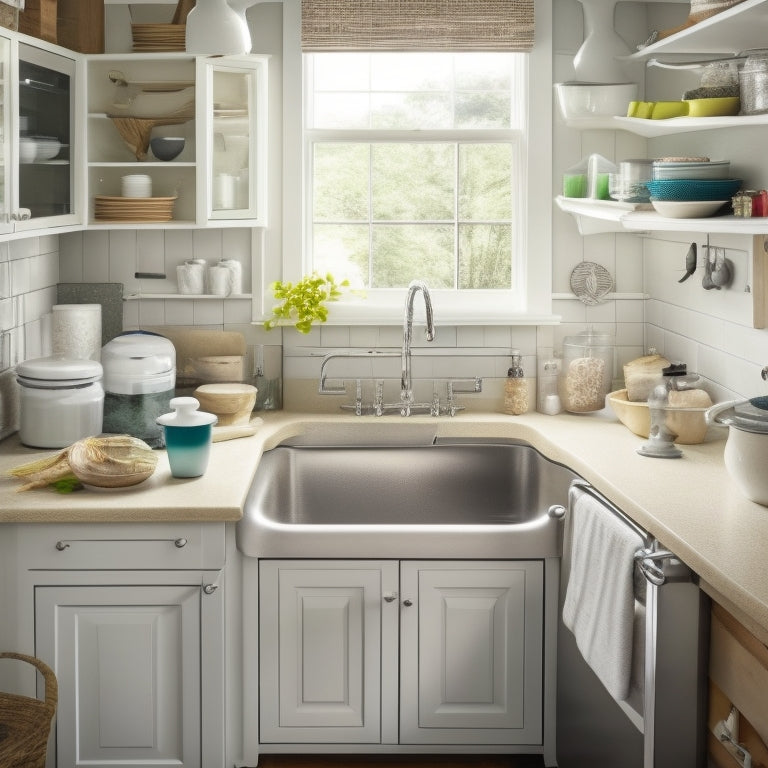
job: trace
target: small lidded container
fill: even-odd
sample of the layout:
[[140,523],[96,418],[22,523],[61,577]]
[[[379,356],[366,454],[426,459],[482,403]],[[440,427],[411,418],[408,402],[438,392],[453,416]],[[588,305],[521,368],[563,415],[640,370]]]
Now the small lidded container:
[[172,476],[179,478],[191,478],[203,475],[207,467],[212,439],[212,428],[218,419],[214,414],[199,411],[199,401],[193,397],[178,397],[170,400],[170,407],[174,410],[157,418],[157,423],[163,426],[169,462]]
[[101,382],[103,370],[99,361],[70,359],[54,356],[29,360],[21,363],[16,367],[17,379],[20,386],[20,421],[19,436],[24,445],[36,448],[64,448],[83,438],[99,434],[102,430],[104,392]]

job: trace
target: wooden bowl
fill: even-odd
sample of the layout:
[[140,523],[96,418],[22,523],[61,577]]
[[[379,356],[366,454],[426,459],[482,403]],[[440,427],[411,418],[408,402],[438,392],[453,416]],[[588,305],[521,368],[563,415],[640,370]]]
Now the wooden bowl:
[[256,399],[257,389],[251,385],[235,383],[215,383],[200,385],[194,392],[194,397],[198,399],[201,410],[215,414],[218,418],[218,425],[223,426],[248,424]]
[[[665,410],[666,414],[666,427],[677,436],[673,442],[687,446],[704,442],[707,430],[705,415],[706,407],[678,408],[667,406]],[[623,389],[608,394],[607,400],[619,420],[623,424],[635,434],[641,437],[648,438],[650,429],[650,412],[647,402],[639,401],[628,401],[627,396],[627,390]]]

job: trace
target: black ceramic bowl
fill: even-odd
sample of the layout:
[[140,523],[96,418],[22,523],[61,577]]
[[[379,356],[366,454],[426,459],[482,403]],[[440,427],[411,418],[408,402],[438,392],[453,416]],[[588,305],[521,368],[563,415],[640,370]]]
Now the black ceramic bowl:
[[185,138],[181,137],[155,137],[150,140],[150,146],[153,153],[156,158],[162,161],[170,161],[177,157],[183,151],[185,144]]

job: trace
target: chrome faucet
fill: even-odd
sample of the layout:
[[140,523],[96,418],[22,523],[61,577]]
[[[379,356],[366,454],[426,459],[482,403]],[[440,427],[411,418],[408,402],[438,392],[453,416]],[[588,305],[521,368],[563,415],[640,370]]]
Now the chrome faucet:
[[425,303],[426,319],[426,329],[425,333],[427,341],[433,341],[435,337],[432,306],[429,290],[425,283],[420,280],[414,280],[409,284],[404,309],[403,334],[401,357],[401,414],[407,416],[410,412],[410,407],[413,403],[413,397],[411,375],[411,349],[414,303],[416,292],[421,291]]

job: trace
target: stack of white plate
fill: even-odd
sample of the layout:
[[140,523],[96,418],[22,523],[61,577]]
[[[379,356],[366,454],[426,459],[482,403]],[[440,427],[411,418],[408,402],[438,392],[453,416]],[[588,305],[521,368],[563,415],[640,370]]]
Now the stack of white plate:
[[652,162],[652,179],[657,180],[696,179],[728,179],[730,162],[723,160],[714,161],[710,160],[665,160],[659,159]]
[[152,195],[152,180],[149,175],[137,174],[130,174],[122,177],[121,182],[121,191],[123,197],[136,198],[150,198]]

